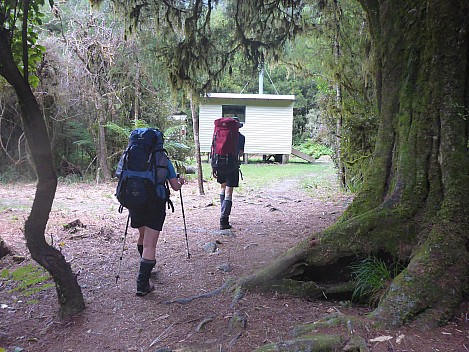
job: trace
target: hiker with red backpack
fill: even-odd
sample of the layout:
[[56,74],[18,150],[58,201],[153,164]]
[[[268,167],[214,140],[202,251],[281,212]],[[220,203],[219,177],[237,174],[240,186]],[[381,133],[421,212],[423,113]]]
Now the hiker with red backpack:
[[138,228],[139,238],[137,242],[137,247],[141,258],[137,282],[136,296],[144,296],[154,290],[154,285],[150,283],[149,279],[156,262],[156,245],[166,217],[166,205],[174,210],[169,195],[169,185],[174,191],[179,191],[185,182],[184,178],[177,176],[173,165],[169,159],[163,145],[163,135],[158,129],[150,128],[137,128],[131,132],[128,146],[121,158],[116,173],[119,179],[115,194],[121,205],[120,213],[124,207],[128,209],[132,228]]
[[220,202],[221,206],[220,225],[221,230],[229,229],[232,227],[228,220],[231,213],[233,197],[233,192],[234,188],[239,186],[240,162],[240,156],[244,154],[245,137],[238,131],[243,125],[236,116],[232,118],[222,118],[215,120],[214,134],[213,135],[211,156],[212,174],[220,185]]

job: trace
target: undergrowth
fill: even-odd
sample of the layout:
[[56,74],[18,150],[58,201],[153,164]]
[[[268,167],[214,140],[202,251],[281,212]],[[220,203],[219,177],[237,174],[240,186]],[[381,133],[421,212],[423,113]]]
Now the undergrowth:
[[313,141],[306,141],[294,147],[296,148],[302,152],[307,154],[310,155],[316,159],[317,159],[322,156],[327,155],[331,156],[333,155],[333,151],[331,147],[311,142]]
[[353,279],[356,286],[352,295],[352,299],[360,302],[368,301],[369,305],[373,307],[377,306],[390,284],[393,278],[398,275],[401,270],[400,265],[395,262],[389,265],[377,257],[371,256],[354,262],[351,266]]

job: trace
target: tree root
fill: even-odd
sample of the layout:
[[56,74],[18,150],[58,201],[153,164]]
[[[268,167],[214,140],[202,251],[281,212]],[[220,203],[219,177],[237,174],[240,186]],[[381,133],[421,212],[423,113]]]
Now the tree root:
[[[292,338],[288,340],[269,344],[260,347],[254,352],[303,351],[334,351],[365,352],[369,351],[366,341],[362,336],[357,335],[356,329],[364,329],[364,324],[360,319],[344,315],[340,313],[334,313],[327,317],[313,323],[296,326],[289,334]],[[319,328],[329,328],[332,326],[345,326],[348,330],[343,334],[328,334],[316,333]]]
[[165,304],[174,304],[172,303],[186,304],[191,302],[194,300],[202,298],[209,298],[214,296],[223,292],[233,285],[233,281],[230,281],[230,280],[225,282],[222,286],[212,291],[202,294],[186,298],[179,298],[163,302]]
[[278,352],[301,351],[319,352],[328,351],[341,351],[341,348],[344,344],[343,338],[339,335],[325,335],[320,334],[312,336],[305,336],[290,340],[268,344],[256,349],[255,352]]
[[232,308],[242,299],[247,291],[274,292],[316,299],[321,297],[351,300],[355,287],[351,266],[355,261],[363,257],[374,256],[390,264],[405,263],[406,267],[396,276],[391,278],[387,291],[382,293],[377,309],[372,313],[372,317],[390,327],[400,326],[410,321],[418,322],[421,327],[425,329],[446,323],[467,293],[469,256],[464,241],[464,234],[455,222],[441,221],[426,227],[415,224],[415,219],[399,213],[400,210],[382,208],[339,222],[321,233],[316,234],[288,251],[260,270],[235,282],[229,281],[214,291],[193,297],[176,299],[165,303],[188,303],[195,299],[211,297],[229,289],[233,291]]
[[414,321],[424,329],[432,328],[446,323],[465,295],[465,288],[468,284],[469,257],[464,240],[464,233],[456,222],[440,221],[426,227],[415,223],[415,219],[407,214],[403,215],[398,208],[390,209],[381,207],[367,213],[337,223],[321,233],[316,234],[283,254],[267,266],[251,275],[240,279],[236,286],[234,304],[248,291],[285,293],[299,297],[317,298],[321,297],[330,298],[351,299],[355,286],[351,265],[360,258],[372,256],[391,264],[401,263],[405,265],[401,273],[392,279],[377,308],[371,316],[388,326],[393,327]]
[[196,332],[200,332],[204,330],[206,325],[207,324],[213,321],[213,317],[209,317],[204,319],[198,324],[198,326],[196,328]]
[[467,287],[469,272],[469,253],[465,248],[463,240],[454,235],[458,231],[450,224],[445,225],[435,225],[427,238],[416,250],[409,264],[393,281],[390,288],[373,314],[375,318],[391,326],[398,326],[409,321],[413,321],[415,325],[425,330],[434,328],[437,326],[446,324],[467,294]]

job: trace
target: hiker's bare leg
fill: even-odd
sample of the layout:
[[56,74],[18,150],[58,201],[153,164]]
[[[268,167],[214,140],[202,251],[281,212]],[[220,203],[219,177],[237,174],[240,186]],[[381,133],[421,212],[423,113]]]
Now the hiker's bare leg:
[[228,200],[232,200],[232,198],[234,187],[226,186],[226,182],[222,184],[221,183],[220,192],[220,203],[224,203],[223,202],[226,196],[227,198],[228,196]]
[[145,259],[154,261],[156,257],[156,245],[159,237],[160,231],[154,230],[148,227],[144,227],[143,246],[143,253],[142,258]]
[[138,227],[139,237],[137,241],[137,245],[143,245],[144,234],[145,232],[145,228],[144,226],[139,228]]
[[156,262],[155,257],[156,246],[160,231],[154,230],[145,226],[138,229],[141,236],[143,231],[143,245],[142,258],[140,262],[140,266],[139,273],[137,279],[137,290],[136,294],[139,296],[143,296],[147,294],[153,290],[154,286],[149,281],[152,269],[154,268]]
[[233,193],[234,189],[234,187],[226,186],[225,187],[225,199],[230,200],[232,200]]

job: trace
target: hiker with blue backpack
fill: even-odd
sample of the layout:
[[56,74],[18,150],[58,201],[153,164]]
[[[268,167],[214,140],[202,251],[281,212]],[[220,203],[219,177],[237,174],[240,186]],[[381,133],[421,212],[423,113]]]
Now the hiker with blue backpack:
[[149,281],[152,270],[156,263],[156,245],[166,217],[166,208],[175,210],[170,199],[169,185],[174,191],[179,191],[185,182],[184,178],[178,176],[163,146],[163,134],[156,128],[137,128],[130,133],[128,145],[120,160],[116,173],[119,179],[116,191],[116,196],[121,205],[119,211],[121,212],[124,207],[128,209],[131,227],[138,229],[139,235],[137,243],[137,248],[141,258],[137,280],[136,296],[144,296],[154,290],[154,285]]
[[214,131],[212,141],[211,159],[212,173],[220,185],[220,202],[221,206],[220,223],[220,229],[223,230],[232,228],[229,219],[231,212],[233,200],[233,189],[239,186],[240,164],[240,158],[244,153],[245,137],[238,131],[243,125],[237,117],[227,118],[220,118],[214,121]]

